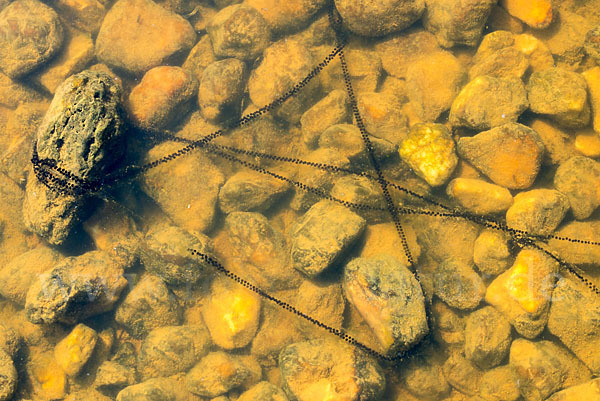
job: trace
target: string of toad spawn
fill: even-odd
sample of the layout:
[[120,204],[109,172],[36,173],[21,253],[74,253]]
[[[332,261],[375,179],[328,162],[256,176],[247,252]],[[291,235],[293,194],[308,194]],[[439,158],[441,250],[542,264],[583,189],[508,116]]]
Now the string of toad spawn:
[[[539,244],[550,239],[597,246],[600,242],[584,240],[552,235],[533,235],[525,231],[511,228],[501,221],[449,207],[440,202],[388,181],[383,174],[358,107],[343,49],[348,40],[342,28],[341,19],[332,6],[329,12],[330,24],[336,34],[337,46],[299,82],[277,99],[255,111],[246,115],[235,121],[225,124],[225,128],[213,132],[197,140],[184,139],[165,133],[152,133],[155,138],[183,143],[183,147],[176,151],[151,162],[141,165],[129,165],[99,180],[85,180],[60,167],[55,160],[39,158],[35,142],[31,159],[34,173],[38,180],[51,189],[63,195],[80,196],[92,196],[110,187],[134,179],[146,171],[200,149],[260,173],[288,183],[299,189],[340,204],[350,209],[383,211],[389,213],[402,244],[402,248],[416,279],[422,284],[400,220],[400,215],[421,215],[433,217],[447,217],[465,219],[491,229],[506,232],[514,243],[520,247],[530,247],[545,253],[576,278],[582,282],[595,294],[600,295],[600,289],[587,279],[578,267],[566,262]],[[328,65],[337,57],[340,61],[344,83],[349,98],[353,116],[360,131],[362,140],[375,174],[326,164],[214,144],[214,140],[224,135],[231,129],[243,126],[270,112],[298,93]],[[237,156],[258,157],[281,162],[307,166],[326,171],[362,176],[379,184],[386,206],[380,207],[348,201],[331,196],[328,192],[282,175],[243,159]],[[227,269],[217,260],[196,250],[189,250],[193,254],[214,267],[221,273],[264,298],[339,337],[345,341],[383,360],[398,361],[408,356],[410,350],[404,350],[393,356],[385,355],[351,337],[341,329],[332,327],[304,313],[299,309],[275,297]],[[388,188],[393,188],[430,205],[439,210],[395,206]],[[427,310],[428,322],[432,328],[430,306]]]

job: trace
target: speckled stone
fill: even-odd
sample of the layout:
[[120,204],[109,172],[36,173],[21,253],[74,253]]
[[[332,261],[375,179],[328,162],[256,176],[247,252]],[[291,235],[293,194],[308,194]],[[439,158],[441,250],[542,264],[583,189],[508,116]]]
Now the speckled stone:
[[509,208],[506,214],[506,220],[508,227],[519,230],[522,230],[535,235],[550,235],[562,221],[570,207],[568,197],[557,190],[545,189],[537,189],[519,193],[515,196],[513,205]]
[[343,286],[346,298],[359,312],[371,328],[386,354],[392,356],[398,352],[409,348],[420,341],[428,331],[428,327],[423,292],[419,283],[407,267],[391,256],[381,256],[377,258],[356,258],[346,265],[344,272]]
[[458,160],[455,150],[455,144],[447,128],[440,124],[430,124],[416,124],[412,126],[407,138],[402,141],[399,150],[400,157],[413,168],[417,175],[424,179],[432,186],[439,186],[444,184],[449,178],[457,164]]
[[499,365],[507,355],[512,340],[510,323],[492,306],[486,306],[471,313],[466,319],[465,336],[465,357],[482,369],[489,369]]

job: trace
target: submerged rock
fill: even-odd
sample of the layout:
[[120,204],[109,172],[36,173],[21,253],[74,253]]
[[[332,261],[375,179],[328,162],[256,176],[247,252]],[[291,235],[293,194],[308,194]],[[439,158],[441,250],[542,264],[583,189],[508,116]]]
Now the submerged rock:
[[515,196],[513,205],[509,208],[506,214],[506,220],[507,226],[513,229],[522,230],[534,235],[548,235],[552,233],[564,218],[569,208],[569,202],[567,196],[560,192],[555,190],[545,189],[537,189],[519,193]]
[[583,127],[589,123],[591,112],[589,103],[587,97],[587,85],[585,80],[580,74],[559,68],[549,68],[544,70],[533,73],[528,81],[527,90],[527,94],[530,104],[530,108],[533,112],[547,115],[561,125],[567,127],[574,128]]
[[110,65],[127,71],[134,74],[141,74],[154,67],[164,64],[173,56],[189,50],[196,43],[196,34],[189,22],[182,17],[166,9],[150,0],[119,0],[110,9],[104,18],[96,40],[96,54],[99,60]]
[[428,332],[428,327],[425,306],[425,299],[420,285],[410,270],[396,259],[390,256],[384,256],[377,258],[356,258],[345,266],[343,286],[345,297],[358,311],[376,336],[385,354],[392,356],[418,343]]
[[380,398],[385,388],[385,376],[377,363],[350,345],[340,341],[319,339],[291,344],[282,350],[279,356],[279,365],[284,389],[291,399],[295,399],[299,401],[313,401],[317,399],[334,399],[374,401]]
[[20,77],[28,73],[48,60],[60,50],[63,42],[63,28],[57,13],[51,8],[38,0],[17,0],[7,5],[0,13],[0,69],[12,79]]
[[508,123],[515,123],[522,112],[526,110],[528,105],[527,94],[522,82],[516,79],[497,78],[484,75],[475,78],[466,85],[455,98],[450,109],[449,122],[454,126],[463,126],[477,130],[489,129]]
[[519,252],[512,267],[497,277],[488,287],[485,296],[485,301],[497,308],[510,322],[518,333],[527,338],[536,338],[544,329],[547,322],[550,303],[558,269],[558,264],[546,254],[538,250],[526,248]]
[[18,381],[17,371],[11,358],[6,352],[0,350],[0,401],[7,401],[13,398],[13,396],[17,388],[17,379]]
[[273,207],[290,188],[288,183],[267,175],[252,171],[240,171],[229,178],[222,187],[219,192],[219,205],[223,212],[228,213],[239,211],[244,212],[255,211],[264,213]]
[[67,258],[56,265],[50,270],[42,274],[32,284],[27,294],[25,307],[28,319],[34,323],[54,323],[58,322],[72,324],[92,316],[112,310],[122,291],[127,285],[127,281],[123,275],[123,268],[112,257],[101,251],[91,251],[80,256]]
[[262,381],[255,385],[245,392],[240,395],[237,401],[289,401],[283,390],[266,381]]
[[436,295],[450,306],[461,310],[472,309],[478,306],[485,294],[485,285],[479,274],[469,265],[456,260],[448,259],[438,264],[433,274],[433,281],[434,291]]
[[115,316],[115,321],[124,326],[127,331],[135,338],[140,338],[145,336],[153,329],[164,326],[179,325],[182,317],[181,309],[174,295],[169,290],[161,279],[155,276],[149,274],[144,276],[126,296],[117,309]]
[[478,43],[485,24],[491,12],[492,6],[496,4],[497,0],[472,0],[457,2],[453,0],[426,0],[426,11],[423,18],[423,22],[426,29],[435,34],[438,41],[443,47],[450,47],[461,44],[469,46],[473,46]]
[[494,214],[506,211],[513,204],[513,198],[509,190],[501,186],[489,183],[483,180],[467,178],[455,178],[446,186],[446,192],[450,197],[455,199],[462,207],[475,214],[484,215]]
[[467,317],[465,331],[465,357],[483,369],[489,369],[498,365],[503,361],[507,354],[512,340],[511,335],[511,327],[509,323],[494,307],[486,306],[472,313]]
[[597,298],[590,290],[577,280],[563,278],[558,281],[554,290],[548,323],[548,330],[555,335],[595,374],[600,373],[600,355],[597,351],[600,344],[600,307],[600,303]]
[[200,233],[193,235],[175,225],[153,226],[146,235],[145,246],[141,252],[141,258],[146,270],[163,279],[165,283],[173,285],[193,285],[203,277],[207,277],[212,270],[211,266],[201,262],[191,253],[190,249],[209,255],[213,254],[213,244],[209,237]]
[[[56,161],[57,166],[83,179],[101,179],[124,153],[124,133],[120,101],[120,87],[105,73],[87,70],[69,78],[59,86],[37,133],[36,148],[39,159],[51,159]],[[25,224],[31,230],[45,238],[52,244],[62,244],[67,237],[71,229],[81,216],[81,200],[77,197],[52,191],[37,180],[33,174],[28,181],[23,210]]]
[[459,140],[457,146],[458,154],[488,177],[496,184],[511,189],[525,189],[532,185],[540,169],[544,150],[544,146],[538,134],[531,129],[523,125],[515,123],[508,123],[487,131],[482,132],[472,137],[464,137]]
[[317,203],[307,211],[290,233],[291,243],[291,259],[294,268],[310,276],[316,276],[337,261],[341,256],[358,238],[364,230],[366,223],[364,219],[341,205],[324,200]]
[[211,20],[207,26],[207,32],[210,37],[215,55],[221,58],[232,57],[246,61],[252,61],[262,55],[264,51],[271,43],[271,32],[265,20],[259,11],[254,7],[244,4],[236,4],[224,8],[217,13]]
[[554,185],[556,189],[567,196],[572,212],[576,219],[581,220],[589,217],[600,204],[600,164],[593,159],[582,156],[575,156],[560,164],[556,172],[554,178]]
[[242,286],[228,279],[215,279],[211,285],[210,296],[202,309],[202,315],[207,326],[214,343],[224,349],[242,348],[250,343],[254,337],[258,329],[261,307],[261,299],[258,295]]
[[376,3],[366,0],[335,0],[335,6],[340,14],[345,25],[353,32],[363,36],[376,37],[400,31],[406,28],[420,18],[425,9],[425,0],[388,0]]
[[220,351],[210,353],[200,360],[187,374],[185,380],[185,386],[189,392],[202,396],[212,398],[222,395],[235,388],[239,388],[245,384],[259,381],[262,375],[261,367],[253,358],[233,355]]
[[424,123],[426,124],[416,124],[411,127],[408,137],[403,140],[400,146],[399,151],[400,156],[404,161],[410,165],[417,175],[426,180],[429,185],[436,186],[443,185],[449,178],[458,162],[458,158],[455,151],[455,144],[447,128],[440,124]]
[[166,326],[153,329],[144,340],[137,357],[137,372],[145,379],[171,376],[181,372],[185,372],[209,352],[212,344],[208,330],[203,325],[185,325],[181,326]]
[[54,355],[58,364],[66,374],[72,377],[77,376],[92,354],[95,348],[98,337],[98,333],[90,327],[80,323],[64,338],[58,343],[54,349]]
[[202,116],[208,120],[214,122],[229,119],[239,114],[245,86],[246,72],[246,65],[241,61],[234,58],[231,58],[212,62],[203,71],[198,92],[198,103]]

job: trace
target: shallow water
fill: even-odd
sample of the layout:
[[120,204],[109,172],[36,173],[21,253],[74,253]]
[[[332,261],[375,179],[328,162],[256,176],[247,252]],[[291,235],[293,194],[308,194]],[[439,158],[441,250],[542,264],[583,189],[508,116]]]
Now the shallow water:
[[[222,22],[225,4],[130,1],[121,0],[114,5],[88,1],[83,9],[63,0],[33,18],[45,29],[0,16],[3,38],[27,37],[40,44],[54,21],[64,30],[50,55],[39,55],[34,67],[3,64],[0,107],[2,153],[0,230],[3,373],[11,378],[0,389],[14,399],[365,400],[525,400],[600,399],[596,377],[600,371],[599,239],[600,145],[595,128],[600,78],[587,34],[600,20],[592,8],[569,3],[553,8],[553,23],[542,29],[503,1],[504,8],[480,1],[492,13],[481,21],[482,35],[460,33],[460,18],[449,24],[432,11],[387,36],[367,37],[350,32],[386,29],[386,17],[360,27],[360,14],[337,3],[341,16],[316,2],[295,7],[254,0],[227,24]],[[66,79],[85,70],[101,71],[87,78]],[[97,77],[104,92],[84,88]],[[95,138],[86,149],[78,135]]]

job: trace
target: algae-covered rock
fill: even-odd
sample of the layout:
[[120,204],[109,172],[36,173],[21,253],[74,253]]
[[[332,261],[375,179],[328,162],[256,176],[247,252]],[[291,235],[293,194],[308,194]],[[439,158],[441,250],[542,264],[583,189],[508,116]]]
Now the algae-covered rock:
[[227,57],[232,57],[247,61],[251,61],[262,55],[263,51],[271,44],[271,32],[264,18],[258,10],[245,4],[233,5],[224,8],[215,15],[207,26],[207,31],[211,39],[215,55],[222,58]]
[[358,204],[364,204],[380,210],[357,210],[356,213],[366,219],[367,222],[371,224],[381,222],[389,219],[389,214],[387,210],[385,201],[381,194],[381,189],[378,183],[368,178],[355,175],[348,175],[337,179],[330,193],[334,197],[338,199]]
[[419,283],[407,267],[391,256],[382,256],[378,258],[356,258],[346,265],[344,272],[344,280],[343,284],[345,297],[355,307],[374,333],[385,354],[392,356],[401,351],[409,348],[420,341],[428,332],[428,327],[423,292]]
[[145,246],[141,252],[141,258],[146,270],[160,277],[165,283],[173,285],[193,285],[203,277],[207,277],[212,270],[210,266],[200,261],[191,253],[190,249],[209,255],[213,254],[213,245],[211,239],[205,235],[200,233],[193,235],[176,226],[168,225],[152,227],[145,237]]
[[185,388],[192,393],[202,396],[209,397],[215,397],[224,394],[233,389],[241,387],[245,384],[259,381],[262,375],[260,366],[253,358],[231,355],[221,351],[210,353],[200,360],[187,374],[185,380]]
[[225,119],[230,119],[232,115],[236,115],[239,111],[246,78],[246,65],[241,61],[235,58],[223,59],[210,64],[204,69],[200,82],[198,93],[198,103],[201,113],[207,120],[216,122]]
[[483,273],[489,275],[497,275],[503,272],[509,267],[511,254],[508,244],[508,236],[503,232],[496,230],[487,229],[482,231],[475,241],[474,247],[473,260],[478,269]]
[[496,4],[497,0],[472,0],[457,2],[453,0],[426,0],[426,11],[423,18],[424,25],[427,30],[435,34],[438,41],[443,47],[450,47],[461,44],[469,46],[473,46],[478,43],[485,24],[490,14],[492,6]]
[[17,371],[11,358],[6,352],[0,350],[0,401],[6,401],[12,399],[13,396],[17,387]]
[[585,80],[580,74],[560,68],[549,68],[541,71],[534,72],[529,79],[527,87],[527,94],[530,104],[530,108],[533,112],[547,115],[561,125],[566,127],[573,128],[583,127],[589,123],[590,117],[590,106],[587,97],[587,85]]
[[366,223],[364,219],[343,206],[324,200],[311,207],[304,215],[291,232],[291,259],[294,268],[310,276],[316,276],[339,259],[358,238],[364,230]]
[[517,79],[496,78],[491,76],[483,75],[475,78],[465,86],[454,100],[450,109],[449,122],[454,126],[463,126],[478,130],[488,129],[508,123],[514,123],[522,112],[526,110],[528,105],[527,94],[522,82]]
[[212,344],[208,330],[203,325],[185,325],[181,326],[166,326],[153,329],[144,340],[137,357],[137,372],[145,379],[171,376],[181,372],[185,372],[209,352]]
[[406,86],[408,97],[418,116],[425,122],[435,121],[442,113],[450,108],[454,99],[459,92],[466,75],[464,70],[458,59],[448,52],[442,51],[425,56],[411,64],[407,69],[406,78]]
[[125,297],[117,309],[115,316],[115,321],[123,326],[133,337],[140,338],[148,334],[152,329],[164,326],[179,325],[182,317],[181,309],[173,293],[169,290],[161,279],[155,276],[148,274],[143,277]]
[[572,212],[576,219],[581,220],[589,217],[600,204],[600,164],[593,159],[582,156],[575,156],[560,164],[556,172],[554,178],[554,184],[556,189],[567,196]]
[[340,341],[318,339],[292,344],[283,349],[279,356],[279,365],[284,389],[291,399],[295,399],[299,401],[312,401],[316,399],[343,399],[373,401],[378,400],[385,388],[385,377],[378,364],[368,356],[349,345]]
[[493,307],[487,306],[473,312],[467,317],[465,331],[465,357],[483,369],[489,369],[500,364],[507,355],[512,340],[511,335],[511,328],[510,323]]
[[80,256],[67,258],[57,264],[51,269],[42,274],[32,284],[27,294],[25,307],[28,319],[34,323],[53,323],[57,322],[72,324],[92,316],[112,310],[121,293],[127,285],[127,281],[123,275],[123,268],[112,257],[101,251],[90,251]]
[[[39,159],[51,159],[57,162],[57,166],[83,179],[101,179],[123,154],[124,133],[120,101],[120,88],[108,74],[87,70],[69,78],[57,88],[55,95],[37,132],[36,149]],[[62,244],[74,225],[82,214],[81,199],[71,195],[62,195],[45,187],[31,174],[28,182],[23,209],[24,220],[27,227],[48,240],[51,244]]]
[[347,94],[344,90],[337,89],[330,92],[329,94],[309,108],[302,116],[300,120],[303,141],[308,146],[312,148],[316,146],[319,136],[328,128],[333,125],[338,124],[349,123],[351,118],[349,102]]
[[20,77],[28,73],[48,60],[59,51],[63,42],[63,27],[57,14],[52,8],[36,0],[18,0],[7,5],[0,13],[0,63],[0,69],[12,79]]
[[262,381],[240,395],[239,401],[289,401],[283,390],[266,381]]
[[470,265],[450,259],[448,259],[439,264],[433,274],[433,281],[434,291],[436,295],[450,306],[462,310],[473,309],[480,303],[484,296],[485,292],[485,284],[479,275]]
[[228,213],[239,211],[244,212],[255,211],[264,213],[273,207],[290,188],[288,183],[269,176],[252,171],[240,171],[229,178],[225,183],[219,192],[219,206],[223,212]]
[[537,189],[519,193],[515,196],[513,205],[509,208],[506,214],[506,220],[508,227],[513,229],[522,230],[534,235],[548,235],[552,233],[564,218],[570,206],[568,198],[562,193],[556,190],[544,189]]
[[391,33],[398,32],[414,23],[423,13],[425,9],[425,0],[386,0],[381,2],[375,3],[365,0],[336,0],[335,5],[343,20],[345,25],[353,32],[360,35],[372,37],[381,36]]
[[600,322],[598,318],[600,314],[600,302],[590,290],[577,280],[563,278],[558,281],[554,290],[548,323],[548,330],[555,335],[596,375],[600,370],[600,356],[597,351],[600,341]]

